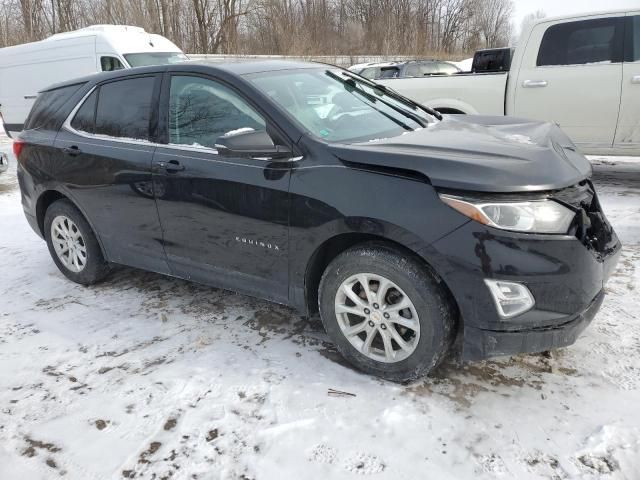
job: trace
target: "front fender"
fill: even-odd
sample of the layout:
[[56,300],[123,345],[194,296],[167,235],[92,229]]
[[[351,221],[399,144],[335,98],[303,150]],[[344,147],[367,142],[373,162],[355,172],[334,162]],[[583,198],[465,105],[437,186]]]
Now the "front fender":
[[363,241],[375,239],[387,240],[414,252],[431,265],[431,244],[467,222],[467,218],[454,211],[442,202],[434,188],[424,180],[407,178],[402,176],[344,166],[308,168],[293,173],[291,181],[290,249],[289,256],[290,297],[295,307],[301,307],[304,302],[305,277],[318,251],[325,244],[335,238],[346,235],[360,235]]

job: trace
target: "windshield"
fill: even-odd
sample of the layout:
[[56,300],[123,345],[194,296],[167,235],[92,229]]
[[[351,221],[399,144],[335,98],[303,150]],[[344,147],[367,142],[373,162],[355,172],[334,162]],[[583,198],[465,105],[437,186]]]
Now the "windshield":
[[435,120],[429,114],[397,100],[380,89],[362,80],[352,77],[352,73],[337,69],[302,69],[259,73],[246,76],[253,84],[289,113],[300,124],[316,136],[327,141],[347,143],[372,140],[397,136],[407,132],[422,128]]
[[139,67],[157,65],[170,64],[179,63],[188,60],[188,57],[184,54],[180,52],[146,52],[144,53],[139,53],[125,54],[124,57],[131,67]]

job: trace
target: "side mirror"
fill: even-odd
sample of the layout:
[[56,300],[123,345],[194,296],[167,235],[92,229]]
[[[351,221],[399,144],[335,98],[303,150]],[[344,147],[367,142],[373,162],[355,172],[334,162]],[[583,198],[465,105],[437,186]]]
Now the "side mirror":
[[277,159],[286,160],[292,156],[291,150],[285,146],[275,145],[273,141],[266,131],[246,130],[224,135],[220,137],[216,140],[216,147],[220,155],[232,157],[261,158],[268,160],[273,160]]

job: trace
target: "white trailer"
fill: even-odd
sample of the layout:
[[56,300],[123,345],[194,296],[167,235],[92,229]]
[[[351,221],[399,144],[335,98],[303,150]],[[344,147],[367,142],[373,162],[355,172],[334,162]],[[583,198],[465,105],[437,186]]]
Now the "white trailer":
[[38,93],[42,89],[55,83],[104,71],[158,64],[179,62],[188,59],[174,43],[159,35],[147,33],[144,29],[139,27],[112,25],[97,25],[74,31],[54,35],[44,40],[0,49],[0,112],[6,132],[10,135],[20,131]]

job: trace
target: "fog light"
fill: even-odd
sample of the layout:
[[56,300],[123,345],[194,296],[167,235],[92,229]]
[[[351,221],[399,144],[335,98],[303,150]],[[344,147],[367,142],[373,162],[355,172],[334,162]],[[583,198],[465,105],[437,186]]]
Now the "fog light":
[[506,319],[514,317],[529,310],[535,305],[535,301],[531,293],[527,287],[519,283],[497,280],[485,279],[485,282],[489,289],[495,302],[498,313],[502,319]]

